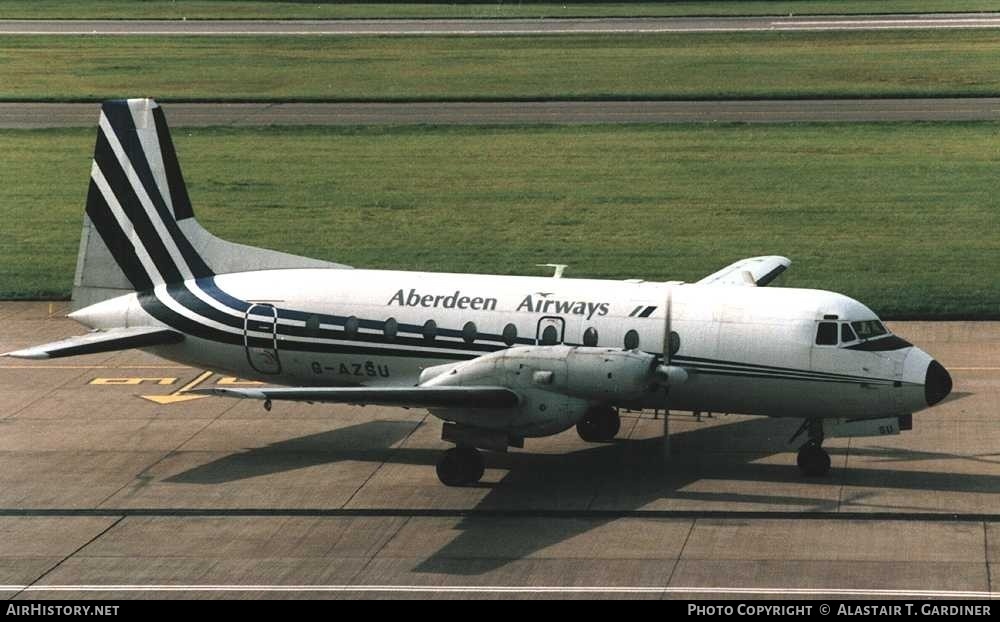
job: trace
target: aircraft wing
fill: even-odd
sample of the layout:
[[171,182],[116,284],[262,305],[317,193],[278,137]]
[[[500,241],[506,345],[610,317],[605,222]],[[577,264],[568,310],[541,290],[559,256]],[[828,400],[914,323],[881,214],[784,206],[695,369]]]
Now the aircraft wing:
[[184,337],[182,333],[167,329],[152,327],[135,327],[93,331],[83,335],[7,353],[0,355],[26,359],[46,359],[113,351],[176,343],[182,341]]
[[281,400],[331,403],[366,404],[423,408],[504,408],[517,406],[521,398],[516,393],[504,387],[488,386],[452,386],[448,387],[390,387],[384,388],[362,387],[290,387],[268,388],[217,388],[195,389],[189,393],[263,400]]
[[710,285],[742,285],[763,287],[769,284],[791,265],[791,261],[787,258],[780,256],[759,256],[740,260],[698,281],[697,284]]

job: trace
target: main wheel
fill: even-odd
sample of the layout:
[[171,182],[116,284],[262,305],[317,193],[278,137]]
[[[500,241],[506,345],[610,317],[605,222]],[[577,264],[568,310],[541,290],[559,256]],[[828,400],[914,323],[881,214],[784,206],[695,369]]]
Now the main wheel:
[[612,440],[620,429],[621,422],[617,409],[609,407],[591,409],[577,425],[578,434],[586,442],[607,442]]
[[829,473],[831,462],[829,455],[816,441],[810,440],[800,448],[797,457],[797,463],[803,474],[811,477],[822,476]]
[[455,447],[445,452],[437,464],[436,471],[440,481],[447,486],[463,486],[478,482],[484,474],[485,467],[483,457],[477,449],[466,447]]

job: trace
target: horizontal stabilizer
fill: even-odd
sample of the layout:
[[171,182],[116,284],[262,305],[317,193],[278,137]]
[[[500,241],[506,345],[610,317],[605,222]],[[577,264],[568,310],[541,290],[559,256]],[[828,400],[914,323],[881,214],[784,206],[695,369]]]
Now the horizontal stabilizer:
[[742,259],[700,280],[695,284],[706,285],[742,285],[763,287],[769,284],[791,265],[791,261],[787,258],[780,256],[762,256]]
[[83,335],[7,353],[0,356],[6,356],[27,359],[46,359],[114,351],[177,343],[183,340],[183,334],[172,330],[152,327],[136,327],[94,331]]
[[233,388],[216,388],[194,389],[190,393],[263,400],[276,400],[397,406],[420,408],[504,408],[518,406],[519,398],[515,392],[503,387],[474,387],[457,386],[453,387],[398,387],[380,388],[358,387],[297,387],[237,389]]

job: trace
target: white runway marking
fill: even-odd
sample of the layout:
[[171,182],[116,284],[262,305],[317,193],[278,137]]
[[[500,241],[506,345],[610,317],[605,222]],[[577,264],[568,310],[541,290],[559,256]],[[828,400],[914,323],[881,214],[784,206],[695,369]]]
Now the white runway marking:
[[885,24],[892,25],[932,25],[937,24],[958,25],[962,24],[997,25],[997,18],[922,18],[920,19],[881,19],[827,20],[784,22],[780,21],[772,22],[773,25],[791,24],[804,26],[819,25],[881,25]]
[[769,596],[890,597],[922,598],[985,599],[1000,597],[1000,592],[906,589],[773,588],[717,587],[655,587],[633,586],[443,586],[421,585],[29,585],[1,585],[0,592],[174,592],[185,591],[208,592],[330,592],[484,594],[522,593],[527,594],[695,594]]
[[409,30],[405,31],[385,30],[345,30],[285,31],[254,30],[197,32],[161,31],[106,31],[100,30],[78,31],[32,31],[0,32],[5,35],[58,36],[62,35],[83,36],[89,35],[102,36],[293,36],[301,37],[312,36],[490,36],[596,34],[721,33],[780,31],[838,31],[920,29],[953,29],[1000,28],[1000,21],[987,23],[963,25],[955,24],[932,26],[894,25],[854,27],[848,26],[807,26],[796,24],[776,24],[766,28],[758,27],[739,28],[731,27],[680,27],[553,29],[460,30]]
[[755,32],[797,30],[859,30],[1000,28],[1000,13],[977,14],[957,13],[953,14],[899,16],[888,15],[811,17],[758,16],[754,17],[698,17],[485,19],[287,20],[192,20],[188,21],[154,20],[86,20],[78,22],[53,20],[0,20],[0,33],[18,35],[57,35],[248,36],[274,35],[297,36],[394,36],[460,35],[465,36],[596,34]]

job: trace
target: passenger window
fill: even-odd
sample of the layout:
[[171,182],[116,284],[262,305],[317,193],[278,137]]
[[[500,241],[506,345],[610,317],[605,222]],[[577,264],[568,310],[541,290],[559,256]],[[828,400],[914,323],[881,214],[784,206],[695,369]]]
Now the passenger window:
[[502,335],[504,343],[509,346],[513,346],[516,340],[517,336],[517,328],[513,323],[509,323],[503,328]]
[[397,334],[398,326],[397,322],[394,318],[390,318],[385,321],[383,328],[383,332],[385,337],[389,340],[394,340]]
[[462,332],[463,340],[467,343],[472,343],[476,340],[477,336],[477,328],[474,322],[468,321],[463,327]]
[[583,333],[583,345],[587,347],[596,347],[598,343],[598,333],[595,327],[590,327]]
[[352,316],[345,321],[344,330],[346,337],[352,338],[356,336],[358,332],[359,326],[359,321],[356,317]]
[[423,327],[423,336],[424,340],[430,342],[434,341],[436,337],[437,327],[435,320],[428,320]]
[[319,333],[320,323],[320,318],[316,315],[310,315],[305,322],[306,335],[314,336]]
[[818,345],[837,345],[838,341],[838,327],[836,323],[832,322],[819,322],[815,343]]
[[639,336],[636,330],[633,329],[628,331],[625,335],[624,340],[624,348],[627,350],[633,350],[639,348]]
[[541,338],[541,345],[556,345],[558,342],[558,332],[555,326],[549,325],[544,328]]
[[843,323],[841,326],[841,342],[845,343],[853,341],[857,339],[855,334],[851,327],[848,323]]

